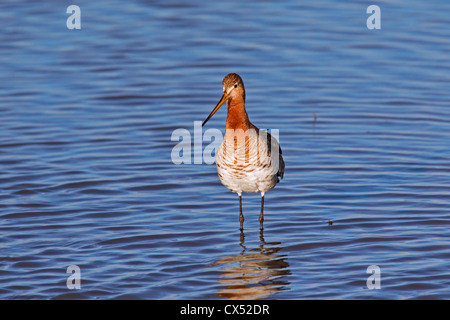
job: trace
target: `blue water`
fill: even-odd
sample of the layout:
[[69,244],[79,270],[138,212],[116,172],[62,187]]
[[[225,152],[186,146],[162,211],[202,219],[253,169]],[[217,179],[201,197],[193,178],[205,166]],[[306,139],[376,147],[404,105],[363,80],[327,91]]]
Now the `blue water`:
[[[229,1],[220,3],[160,1],[3,1],[0,5],[0,118],[0,299],[450,299],[450,106],[450,25],[448,1],[315,1],[308,4],[291,1],[276,3],[253,1]],[[266,194],[264,233],[259,232],[259,194],[243,195],[244,231],[239,231],[238,197],[220,184],[214,164],[173,164],[171,154],[178,141],[171,141],[173,131],[180,128],[194,134],[194,121],[203,121],[221,97],[223,76],[231,72],[239,73],[245,82],[249,119],[260,128],[279,129],[286,169],[283,181]],[[368,30],[366,8],[373,3],[381,7],[381,30]],[[73,3],[81,8],[81,30],[68,30],[66,8]],[[68,289],[68,265],[80,266],[81,289]],[[369,265],[380,267],[380,289],[368,289]],[[224,131],[226,107],[221,109],[206,125]]]

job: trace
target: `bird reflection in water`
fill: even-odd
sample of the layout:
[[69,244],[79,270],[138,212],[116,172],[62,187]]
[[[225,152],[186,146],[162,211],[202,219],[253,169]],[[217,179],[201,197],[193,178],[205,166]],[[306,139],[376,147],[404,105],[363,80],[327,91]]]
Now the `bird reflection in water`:
[[245,236],[243,230],[241,230],[240,239],[240,244],[243,249],[240,254],[225,256],[211,265],[224,265],[219,281],[221,288],[217,293],[220,298],[253,300],[267,298],[271,296],[279,291],[288,289],[289,283],[283,278],[291,273],[288,268],[287,256],[277,253],[282,249],[281,242],[266,242],[264,239],[263,230],[260,231],[260,244],[258,248],[251,249],[247,249],[245,245]]

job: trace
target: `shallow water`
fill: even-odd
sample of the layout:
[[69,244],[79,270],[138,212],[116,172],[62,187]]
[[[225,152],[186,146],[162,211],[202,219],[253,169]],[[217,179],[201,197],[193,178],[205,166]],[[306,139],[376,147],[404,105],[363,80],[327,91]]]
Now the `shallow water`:
[[[254,1],[215,3],[137,1],[75,1],[81,7],[81,30],[67,30],[67,5],[32,1],[1,3],[0,85],[0,298],[5,299],[242,299],[450,299],[450,132],[449,128],[450,28],[449,1],[380,1],[382,29],[367,30],[366,1],[317,1],[310,5],[291,1],[274,4]],[[204,120],[221,96],[223,75],[238,72],[246,84],[248,114],[257,127],[279,129],[286,169],[284,180],[265,196],[265,232],[259,233],[259,194],[244,194],[244,232],[239,231],[238,197],[220,184],[214,164],[172,164],[171,151],[178,142],[170,140],[174,129],[185,128],[193,135],[194,121]],[[381,271],[381,289],[367,289],[368,266],[377,264]],[[81,289],[67,289],[68,265],[81,267]],[[206,127],[224,129],[226,111],[223,107],[209,122]]]

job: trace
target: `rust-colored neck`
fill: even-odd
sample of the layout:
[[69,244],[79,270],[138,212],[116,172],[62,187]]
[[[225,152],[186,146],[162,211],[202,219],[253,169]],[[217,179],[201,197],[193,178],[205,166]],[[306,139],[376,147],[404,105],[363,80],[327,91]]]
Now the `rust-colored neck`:
[[226,129],[235,129],[233,130],[242,129],[246,132],[251,126],[247,113],[245,109],[245,101],[242,96],[240,97],[236,97],[231,99],[227,101],[227,116]]

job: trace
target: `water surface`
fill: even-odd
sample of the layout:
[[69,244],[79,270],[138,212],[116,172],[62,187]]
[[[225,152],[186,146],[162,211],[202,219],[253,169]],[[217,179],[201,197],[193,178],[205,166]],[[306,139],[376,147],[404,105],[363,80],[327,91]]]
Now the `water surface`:
[[[378,1],[382,11],[382,29],[369,31],[366,26],[368,1],[316,1],[307,5],[294,1],[275,3],[254,1],[221,3],[149,1],[127,1],[64,2],[5,1],[0,4],[0,65],[0,293],[2,299],[450,299],[450,168],[449,92],[450,8],[449,1]],[[286,169],[284,181],[266,195],[264,233],[259,232],[259,194],[244,194],[244,232],[239,231],[238,197],[220,184],[214,164],[173,164],[170,153],[177,142],[171,141],[173,130],[184,127],[193,135],[194,121],[203,121],[222,95],[222,78],[231,71],[241,74],[246,86],[248,111],[251,121],[261,128],[279,129]],[[81,30],[66,29],[66,8],[71,4],[79,4],[82,14]],[[81,289],[69,290],[66,285],[68,265],[78,265],[81,270]],[[369,290],[366,284],[370,264],[381,268],[381,289]],[[223,107],[208,123],[208,128],[224,129],[226,113]]]

